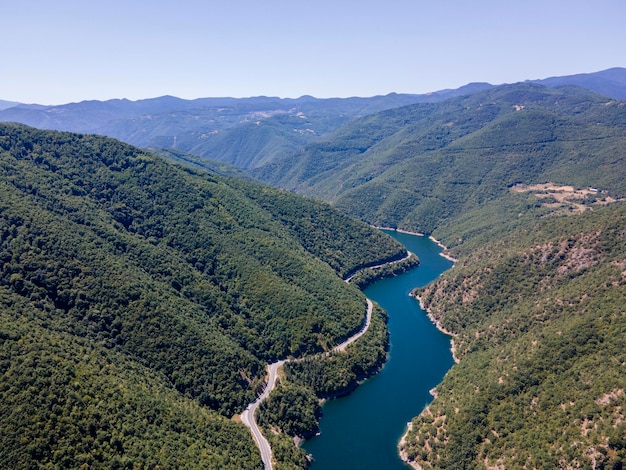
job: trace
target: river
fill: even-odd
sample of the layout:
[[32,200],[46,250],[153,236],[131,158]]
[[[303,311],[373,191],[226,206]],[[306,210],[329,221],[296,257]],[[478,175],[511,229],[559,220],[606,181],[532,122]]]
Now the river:
[[349,396],[326,402],[323,407],[323,416],[320,423],[321,434],[305,442],[302,447],[314,457],[311,470],[350,469],[405,469],[410,468],[399,459],[397,443],[406,429],[406,424],[424,408],[433,398],[428,392],[440,382],[453,363],[450,347],[450,338],[436,329],[416,300],[407,295],[413,288],[426,285],[452,266],[451,262],[439,255],[441,248],[426,237],[391,231],[386,231],[419,257],[421,262],[419,266],[401,276],[376,282],[365,290],[367,297],[380,304],[389,314],[390,350],[389,359],[380,373],[364,382]]

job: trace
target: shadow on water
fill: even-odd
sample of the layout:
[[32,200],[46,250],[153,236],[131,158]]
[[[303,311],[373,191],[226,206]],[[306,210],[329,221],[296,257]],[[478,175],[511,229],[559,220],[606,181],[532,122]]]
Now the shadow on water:
[[397,452],[398,441],[406,429],[406,424],[424,408],[433,398],[428,391],[440,382],[453,363],[450,348],[450,338],[438,331],[419,307],[419,303],[408,295],[413,288],[426,285],[452,266],[451,262],[440,256],[441,248],[426,237],[387,231],[421,259],[420,266],[398,277],[379,281],[366,289],[365,294],[384,308],[389,313],[390,357],[382,371],[362,384],[350,396],[326,402],[320,424],[321,435],[305,442],[303,448],[315,458],[311,468],[315,470],[338,469],[406,469]]

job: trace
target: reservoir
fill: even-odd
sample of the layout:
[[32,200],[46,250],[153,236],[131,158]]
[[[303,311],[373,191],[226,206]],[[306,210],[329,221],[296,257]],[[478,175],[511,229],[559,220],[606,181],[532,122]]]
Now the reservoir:
[[390,350],[389,359],[380,373],[365,381],[350,396],[328,401],[323,405],[323,416],[320,423],[321,434],[305,442],[302,447],[314,457],[311,470],[348,469],[405,469],[410,468],[399,459],[397,448],[398,442],[406,429],[407,422],[420,413],[432,399],[429,390],[439,384],[453,363],[450,347],[450,338],[436,329],[416,300],[408,295],[413,288],[426,285],[452,266],[451,262],[440,255],[441,247],[426,237],[391,231],[386,231],[419,257],[421,264],[412,270],[397,277],[378,281],[364,291],[367,297],[381,305],[389,314]]

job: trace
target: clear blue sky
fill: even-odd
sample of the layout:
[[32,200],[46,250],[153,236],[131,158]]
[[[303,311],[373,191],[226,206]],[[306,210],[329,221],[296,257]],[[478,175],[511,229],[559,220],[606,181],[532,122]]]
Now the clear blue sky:
[[0,0],[0,40],[3,45],[0,74],[0,99],[32,103],[57,104],[90,99],[128,98],[133,100],[169,94],[183,98],[218,96],[242,97],[263,95],[294,97],[308,94],[320,97],[369,96],[393,92],[420,93],[457,87],[476,80],[496,84],[601,70],[626,64],[626,0],[306,0],[145,0]]

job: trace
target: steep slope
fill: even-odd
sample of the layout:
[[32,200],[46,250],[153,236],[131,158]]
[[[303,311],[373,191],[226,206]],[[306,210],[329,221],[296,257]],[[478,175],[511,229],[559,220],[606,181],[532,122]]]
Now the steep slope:
[[208,172],[216,174],[220,176],[239,178],[251,181],[254,180],[249,174],[230,164],[220,161],[207,159],[191,153],[175,150],[160,149],[154,148],[150,148],[145,149],[173,163],[194,169]]
[[222,178],[173,165],[117,141],[86,135],[40,131],[18,125],[0,124],[0,243],[2,311],[0,343],[2,375],[3,429],[14,429],[3,436],[3,467],[19,467],[33,464],[77,466],[79,462],[110,466],[116,458],[125,465],[210,468],[259,466],[259,460],[243,427],[223,420],[238,412],[252,399],[264,376],[264,363],[268,360],[326,350],[360,328],[366,305],[362,294],[340,278],[362,265],[404,256],[402,247],[384,235],[318,202],[246,182]]
[[543,218],[474,247],[471,254],[462,256],[456,267],[434,283],[417,293],[432,316],[446,329],[456,334],[454,341],[459,364],[455,365],[438,387],[436,400],[413,423],[404,448],[407,457],[424,468],[620,468],[626,456],[625,408],[626,402],[626,204],[620,203],[575,215]]
[[255,174],[279,186],[328,199],[337,206],[372,223],[433,233],[451,247],[459,260],[455,268],[427,288],[416,292],[440,327],[455,334],[455,353],[460,360],[437,388],[435,401],[415,419],[402,447],[403,455],[418,468],[615,468],[621,468],[626,457],[625,409],[626,403],[626,208],[624,200],[626,193],[626,102],[611,100],[575,87],[552,89],[527,83],[499,87],[464,98],[385,111],[347,124],[331,138],[312,144],[297,156],[259,169]]
[[42,318],[31,300],[0,286],[0,370],[2,377],[0,388],[0,449],[0,467],[5,468],[131,468],[210,468],[221,469],[262,468],[260,457],[245,428],[173,390],[167,379],[147,366],[95,341],[50,328],[50,319]]
[[510,187],[518,183],[532,184],[551,181],[566,185],[601,188],[617,198],[626,194],[625,164],[622,150],[626,139],[626,110],[624,102],[610,100],[578,88],[551,89],[526,83],[498,87],[469,96],[434,104],[419,104],[387,111],[354,121],[338,130],[332,137],[309,145],[306,150],[290,158],[261,168],[254,172],[257,177],[271,184],[329,200],[339,208],[373,224],[406,228],[430,233],[449,220],[497,200],[510,197]]

